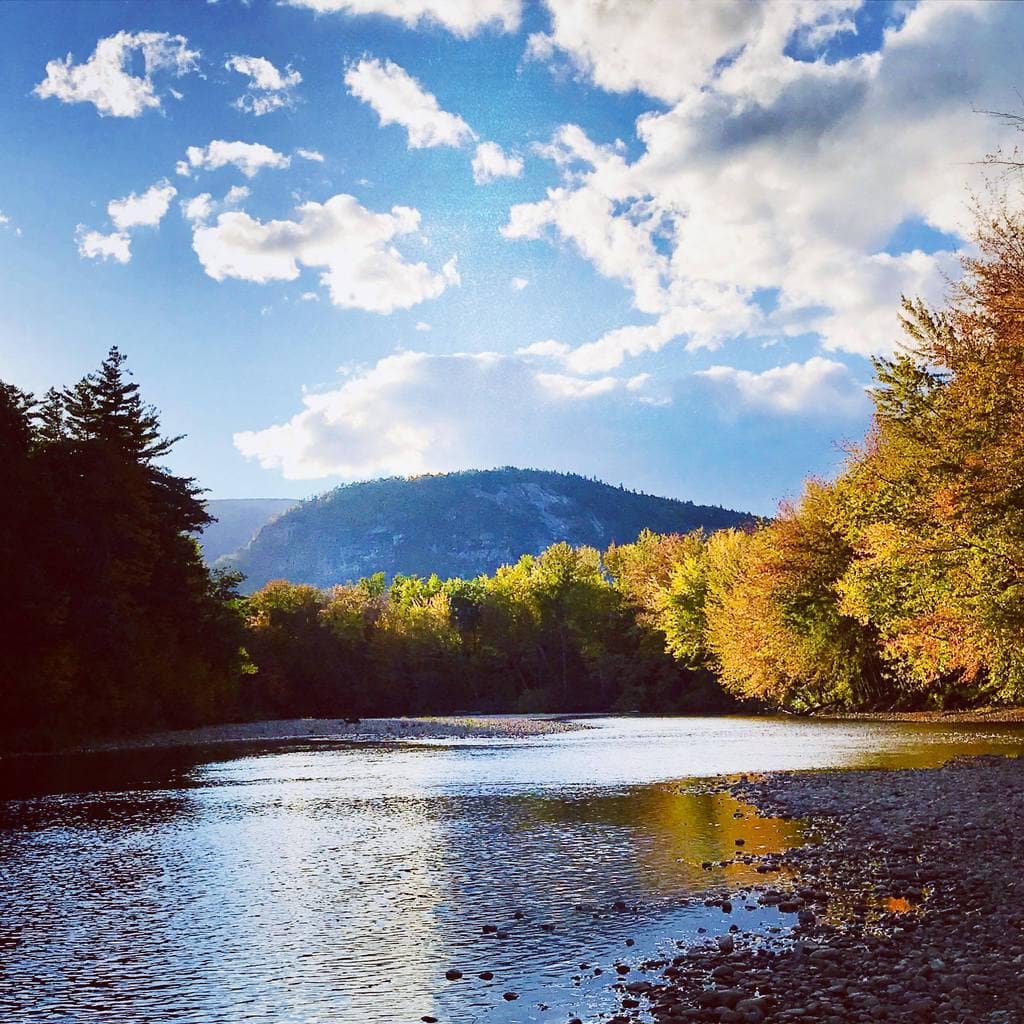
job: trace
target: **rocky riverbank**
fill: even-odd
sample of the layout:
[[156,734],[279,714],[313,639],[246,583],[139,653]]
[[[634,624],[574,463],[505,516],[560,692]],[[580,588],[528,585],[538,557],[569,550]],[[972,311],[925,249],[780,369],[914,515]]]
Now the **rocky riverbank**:
[[[647,1008],[659,1024],[688,1021],[759,1022],[946,1024],[1019,1024],[1024,1021],[1024,823],[1024,759],[976,758],[926,770],[787,773],[733,783],[734,792],[766,814],[807,819],[819,824],[822,842],[758,860],[738,850],[738,858],[755,864],[766,880],[765,888],[723,894],[711,904],[724,910],[718,935],[668,961],[643,964],[644,979],[621,982],[622,1011],[608,1024],[625,1024]],[[743,931],[743,906],[771,902],[796,916],[795,942],[784,947]]]
[[924,724],[985,724],[996,725],[1024,723],[1024,708],[987,707],[958,711],[909,711],[821,713],[809,716],[813,719],[919,723]]

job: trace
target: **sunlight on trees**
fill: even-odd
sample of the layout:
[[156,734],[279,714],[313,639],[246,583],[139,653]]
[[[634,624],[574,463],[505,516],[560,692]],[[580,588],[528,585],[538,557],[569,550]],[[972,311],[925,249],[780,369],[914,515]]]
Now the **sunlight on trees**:
[[604,552],[560,543],[472,580],[377,575],[327,590],[277,580],[241,599],[236,575],[211,573],[202,563],[193,535],[209,520],[195,484],[158,466],[177,439],[162,437],[155,411],[144,405],[116,347],[95,374],[40,399],[0,382],[0,468],[10,499],[0,507],[0,567],[6,587],[6,643],[0,646],[0,708],[5,735],[62,737],[213,721],[234,716],[441,713],[456,711],[693,711],[727,707],[734,698],[797,710],[959,706],[1024,702],[1024,215],[998,201],[979,221],[975,252],[943,310],[908,299],[903,302],[904,347],[893,359],[875,359],[873,426],[835,481],[808,480],[800,499],[751,529],[664,536],[648,532]]

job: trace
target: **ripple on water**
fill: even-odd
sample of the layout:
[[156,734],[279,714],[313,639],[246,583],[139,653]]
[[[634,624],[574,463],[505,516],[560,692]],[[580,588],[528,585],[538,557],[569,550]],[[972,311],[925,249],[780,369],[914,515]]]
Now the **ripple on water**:
[[[283,750],[183,767],[141,770],[131,788],[51,794],[0,804],[0,1020],[222,1024],[222,1022],[409,1021],[429,1013],[449,1022],[549,1020],[613,1007],[614,963],[631,967],[673,948],[673,940],[738,925],[766,930],[790,920],[771,907],[747,910],[741,900],[729,918],[701,900],[709,885],[739,888],[756,880],[752,868],[702,870],[701,862],[731,861],[742,838],[744,853],[757,855],[802,841],[800,824],[758,817],[729,794],[665,781],[694,773],[695,758],[714,771],[849,763],[853,758],[894,757],[894,743],[911,760],[990,743],[1013,746],[1014,736],[892,734],[872,728],[815,729],[741,720],[632,720],[515,744]],[[464,975],[451,983],[443,975],[452,967]]]

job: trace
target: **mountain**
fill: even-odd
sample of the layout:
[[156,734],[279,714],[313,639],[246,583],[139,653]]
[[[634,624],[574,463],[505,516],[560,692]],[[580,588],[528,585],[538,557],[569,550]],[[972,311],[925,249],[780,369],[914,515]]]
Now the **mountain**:
[[506,468],[390,479],[345,485],[302,503],[262,527],[246,547],[217,563],[246,573],[248,591],[276,578],[326,587],[376,573],[473,577],[517,560],[523,553],[537,553],[557,541],[603,548],[613,542],[632,542],[644,527],[659,532],[684,532],[700,527],[710,531],[751,522],[748,514],[635,492],[575,475],[544,471]]
[[261,528],[277,516],[299,503],[293,499],[219,499],[206,501],[207,509],[216,520],[204,529],[198,539],[206,562],[211,565],[219,558],[233,553],[247,544]]

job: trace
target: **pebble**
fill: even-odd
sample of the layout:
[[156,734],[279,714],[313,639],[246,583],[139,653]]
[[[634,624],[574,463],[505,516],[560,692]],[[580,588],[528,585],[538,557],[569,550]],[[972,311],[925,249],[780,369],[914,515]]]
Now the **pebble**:
[[[644,1000],[656,1024],[715,1022],[742,1024],[1024,1024],[1024,831],[1024,758],[961,758],[941,768],[920,770],[776,773],[731,784],[732,793],[767,816],[812,820],[821,840],[777,855],[749,858],[759,879],[774,873],[777,887],[754,887],[731,897],[796,916],[786,934],[771,926],[767,943],[733,925],[729,934],[683,948],[649,988],[624,987],[630,999]],[[704,902],[730,912],[733,901],[720,895]]]

